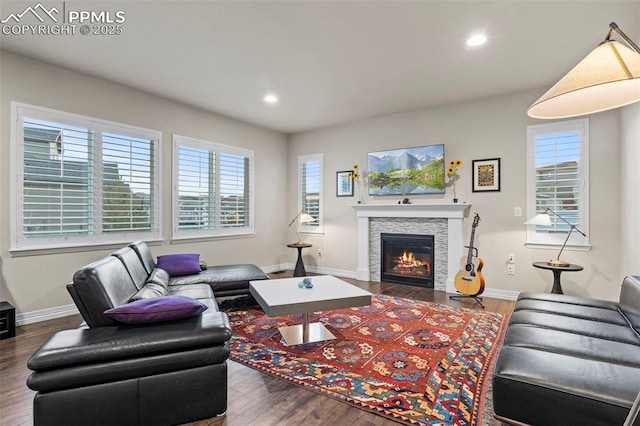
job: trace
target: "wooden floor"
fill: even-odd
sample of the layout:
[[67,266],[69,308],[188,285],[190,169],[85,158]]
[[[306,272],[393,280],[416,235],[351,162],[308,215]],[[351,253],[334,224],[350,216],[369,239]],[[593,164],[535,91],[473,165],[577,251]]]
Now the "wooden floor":
[[[228,408],[226,416],[195,422],[189,425],[261,425],[330,425],[334,424],[351,425],[392,425],[396,423],[379,416],[304,389],[279,379],[271,377],[229,360],[228,365]],[[0,426],[32,425],[32,401],[34,393],[26,387],[25,382],[30,373],[26,365],[29,356],[42,345],[47,338],[57,331],[77,327],[82,320],[79,314],[18,327],[15,338],[0,341]],[[347,278],[343,279],[373,293],[391,295],[474,309],[482,309],[472,299],[450,300],[447,293],[412,286],[384,283],[358,281]],[[511,313],[515,302],[484,297],[483,302],[489,312]],[[279,274],[270,274],[274,279],[291,276],[290,271]]]

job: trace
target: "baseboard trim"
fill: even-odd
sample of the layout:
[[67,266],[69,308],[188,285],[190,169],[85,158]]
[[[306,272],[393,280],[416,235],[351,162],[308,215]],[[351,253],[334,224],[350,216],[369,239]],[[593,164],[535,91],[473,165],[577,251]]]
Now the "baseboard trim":
[[259,268],[266,274],[278,272],[285,270],[292,270],[293,266],[290,264],[276,264],[278,265],[274,265],[262,267]]
[[[331,268],[312,266],[306,266],[305,269],[310,272],[318,274],[327,275],[331,275],[343,277],[356,279],[356,272],[354,271],[343,270]],[[292,269],[296,266],[292,265]]]
[[481,296],[485,296],[493,298],[509,300],[517,300],[520,293],[515,291],[495,289],[485,289]]
[[74,304],[70,304],[52,308],[48,308],[40,310],[22,313],[16,315],[16,325],[19,326],[49,320],[72,315],[79,314],[79,312]]

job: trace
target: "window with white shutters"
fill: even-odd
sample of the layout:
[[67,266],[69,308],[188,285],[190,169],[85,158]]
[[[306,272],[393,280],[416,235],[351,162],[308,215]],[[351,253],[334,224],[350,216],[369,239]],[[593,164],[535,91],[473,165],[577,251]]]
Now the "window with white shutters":
[[[547,124],[528,126],[528,216],[532,217],[543,212],[548,208],[554,211],[588,235],[588,194],[588,154],[589,150],[588,139],[588,118]],[[551,226],[528,225],[527,245],[561,245],[570,229],[569,225],[552,213],[549,216],[551,220]],[[574,231],[566,247],[578,248],[589,245],[588,238]]]
[[126,242],[136,239],[152,240],[161,237],[158,220],[157,153],[161,133],[92,118],[16,103],[12,103],[14,117],[13,146],[16,160],[11,166],[16,179],[12,183],[12,190],[17,201],[12,212],[12,250],[25,250]]
[[252,151],[175,135],[173,139],[174,149],[174,238],[214,237],[228,235],[244,235],[253,233],[253,155]]
[[301,232],[314,233],[323,233],[322,195],[323,165],[323,159],[322,154],[299,155],[298,167],[299,179],[298,212],[302,211],[313,217],[316,221],[300,223],[299,228]]
[[154,146],[153,141],[148,138],[131,136],[122,131],[102,132],[102,225],[103,231],[112,233],[125,232],[152,231],[154,220],[150,206],[154,205]]

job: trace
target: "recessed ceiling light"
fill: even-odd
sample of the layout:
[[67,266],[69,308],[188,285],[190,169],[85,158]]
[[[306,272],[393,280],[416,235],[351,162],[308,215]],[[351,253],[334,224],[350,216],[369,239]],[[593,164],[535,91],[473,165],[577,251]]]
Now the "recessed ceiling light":
[[466,44],[469,46],[478,46],[483,44],[486,42],[487,38],[485,35],[481,34],[477,34],[472,36],[467,40]]
[[278,98],[276,95],[272,94],[266,94],[263,99],[265,103],[270,104],[274,104],[278,102]]

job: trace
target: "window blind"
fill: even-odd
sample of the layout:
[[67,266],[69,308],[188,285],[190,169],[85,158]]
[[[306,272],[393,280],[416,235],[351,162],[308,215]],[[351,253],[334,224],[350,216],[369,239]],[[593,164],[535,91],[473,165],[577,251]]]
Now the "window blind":
[[220,153],[220,194],[221,224],[223,228],[245,227],[249,225],[250,214],[249,209],[250,195],[249,180],[249,158],[244,156],[225,153]]
[[149,240],[159,238],[158,210],[159,198],[157,176],[157,148],[161,136],[160,132],[34,106],[12,102],[14,133],[12,148],[15,160],[11,165],[12,189],[17,197],[15,213],[12,217],[11,250],[23,250],[81,246],[99,243],[118,243],[141,239]]
[[[581,189],[579,172],[580,164],[580,135],[577,131],[536,135],[535,141],[535,198],[536,210],[539,214],[547,208],[551,208],[571,223],[578,227],[581,215],[580,206]],[[554,215],[550,215],[552,222],[551,226],[538,226],[539,231],[566,233],[571,227]]]
[[321,175],[321,162],[318,160],[309,160],[302,163],[301,178],[301,194],[302,210],[316,219],[317,221],[305,223],[305,226],[314,227],[318,227],[320,223],[320,201]]
[[177,209],[174,213],[174,237],[215,237],[223,235],[239,235],[251,233],[253,229],[252,194],[253,155],[252,151],[174,135],[174,178],[176,182],[174,193]]
[[549,208],[568,221],[571,226],[555,215],[550,213],[551,226],[527,225],[527,247],[558,246],[563,244],[573,224],[588,235],[571,232],[566,246],[571,249],[582,250],[589,249],[589,120],[585,118],[527,126],[527,217],[531,218]]
[[102,223],[104,232],[116,232],[150,230],[152,226],[152,219],[150,206],[153,205],[153,183],[154,145],[153,140],[129,136],[122,134],[102,132]]
[[88,234],[92,232],[93,220],[93,205],[92,189],[94,181],[94,168],[92,156],[93,146],[93,132],[89,129],[25,117],[23,121],[23,154],[22,199],[22,233],[26,237],[61,235]]
[[214,229],[216,224],[215,217],[215,190],[214,186],[215,166],[215,152],[205,149],[200,149],[187,146],[178,146],[178,228],[183,229]]

